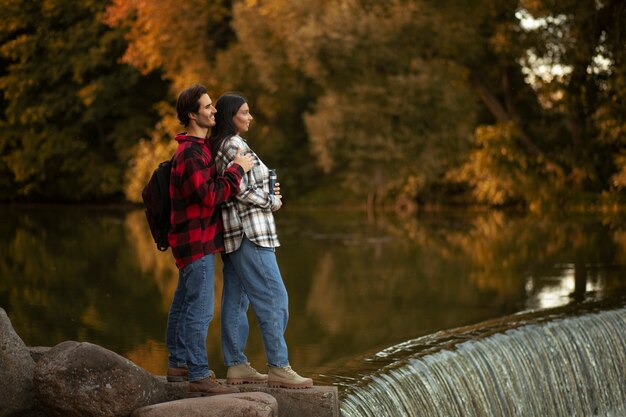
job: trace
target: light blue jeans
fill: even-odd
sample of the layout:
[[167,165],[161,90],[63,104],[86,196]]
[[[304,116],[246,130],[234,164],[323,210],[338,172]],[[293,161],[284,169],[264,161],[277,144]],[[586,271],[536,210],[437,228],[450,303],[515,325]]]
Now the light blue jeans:
[[189,373],[189,381],[196,381],[210,376],[206,346],[208,327],[214,315],[214,253],[203,257],[180,269],[178,282],[168,316],[166,340],[169,353],[168,360],[169,366],[177,368],[187,366]]
[[229,254],[222,254],[224,283],[221,310],[222,349],[226,367],[248,362],[244,352],[249,330],[247,311],[249,304],[251,304],[260,327],[265,348],[267,360],[270,366],[283,367],[288,365],[288,351],[284,335],[288,320],[288,295],[278,267],[274,248],[266,248],[257,245],[244,237],[239,249]]

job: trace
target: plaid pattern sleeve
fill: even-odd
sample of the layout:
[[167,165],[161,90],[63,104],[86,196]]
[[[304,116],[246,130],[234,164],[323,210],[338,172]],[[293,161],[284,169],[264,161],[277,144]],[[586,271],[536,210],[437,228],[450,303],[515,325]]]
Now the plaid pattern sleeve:
[[260,246],[273,248],[280,246],[277,236],[275,222],[272,212],[279,207],[279,201],[277,197],[270,194],[269,185],[269,173],[268,169],[242,138],[238,136],[234,136],[224,141],[216,156],[216,161],[218,172],[222,172],[229,167],[237,153],[237,149],[241,149],[241,154],[251,154],[254,159],[254,167],[243,176],[240,185],[240,193],[227,201],[222,210],[222,215],[224,226],[224,246],[227,253],[233,252],[239,248],[244,232],[248,239]]
[[178,135],[176,139],[180,142],[174,158],[170,180],[170,194],[172,202],[171,221],[172,226],[168,238],[177,266],[180,268],[206,255],[223,250],[223,227],[219,205],[238,192],[243,170],[239,165],[232,165],[219,176],[209,149],[202,139]]

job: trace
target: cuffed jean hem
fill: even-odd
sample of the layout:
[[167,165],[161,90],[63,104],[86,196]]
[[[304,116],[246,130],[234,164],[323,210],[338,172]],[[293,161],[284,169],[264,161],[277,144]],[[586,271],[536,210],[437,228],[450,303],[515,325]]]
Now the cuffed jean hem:
[[186,368],[187,366],[188,365],[184,362],[178,363],[173,363],[168,361],[168,367],[175,368]]
[[279,368],[283,368],[287,366],[289,366],[289,362],[287,362],[283,365],[279,365],[269,364],[268,362],[267,366],[270,367]]
[[224,362],[225,366],[230,367],[239,365],[249,363],[246,361],[242,362],[236,362],[228,363]]
[[211,376],[215,376],[214,372],[210,370],[209,371],[205,376],[197,377],[192,377],[190,376],[188,380],[190,382],[194,382],[202,380],[207,378]]

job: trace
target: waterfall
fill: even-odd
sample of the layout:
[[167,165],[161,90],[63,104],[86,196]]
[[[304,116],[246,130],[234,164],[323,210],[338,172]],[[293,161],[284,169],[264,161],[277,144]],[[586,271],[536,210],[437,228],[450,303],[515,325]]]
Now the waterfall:
[[529,324],[475,340],[465,341],[450,349],[420,356],[411,355],[369,376],[361,385],[348,390],[341,404],[341,412],[344,417],[371,416],[423,416],[434,417],[511,416],[562,417],[581,416],[626,416],[626,307],[540,323]]

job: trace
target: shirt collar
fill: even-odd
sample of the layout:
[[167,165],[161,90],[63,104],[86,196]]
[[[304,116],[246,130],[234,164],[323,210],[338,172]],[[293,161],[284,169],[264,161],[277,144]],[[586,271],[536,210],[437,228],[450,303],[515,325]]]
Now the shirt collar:
[[179,142],[184,141],[188,141],[197,143],[201,144],[205,144],[207,140],[205,139],[207,138],[201,138],[193,136],[189,136],[185,133],[187,132],[184,132],[180,133],[175,136],[175,140]]

